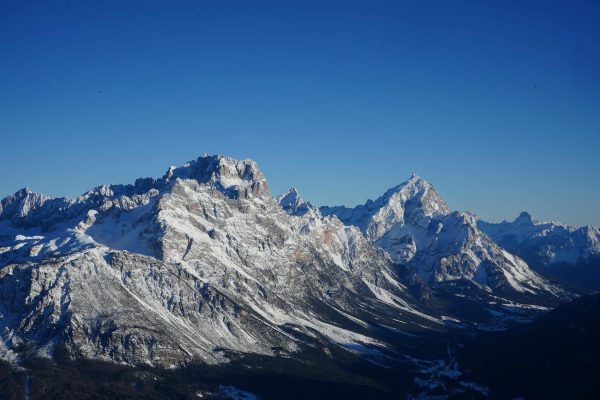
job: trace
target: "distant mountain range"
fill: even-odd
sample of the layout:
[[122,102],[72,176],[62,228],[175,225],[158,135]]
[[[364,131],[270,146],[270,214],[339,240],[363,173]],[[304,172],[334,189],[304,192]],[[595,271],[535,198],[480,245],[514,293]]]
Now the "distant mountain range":
[[204,156],[176,168],[171,166],[162,178],[140,178],[132,185],[99,186],[77,198],[52,198],[24,189],[0,201],[0,357],[15,366],[25,365],[32,360],[88,360],[139,367],[184,368],[191,365],[225,365],[245,360],[263,358],[304,362],[312,356],[326,364],[350,357],[381,367],[400,368],[398,361],[422,358],[424,341],[502,330],[515,324],[527,322],[549,309],[575,298],[585,286],[570,278],[566,287],[550,271],[558,267],[584,273],[593,268],[600,254],[600,230],[590,227],[575,229],[556,223],[541,223],[525,212],[513,222],[487,223],[469,213],[452,211],[430,183],[416,176],[384,193],[380,198],[356,207],[317,207],[301,198],[296,188],[274,198],[256,162],[219,156]]
[[504,222],[496,224],[479,221],[478,225],[480,229],[504,248],[524,259],[535,270],[547,277],[552,278],[570,286],[591,289],[600,290],[600,228],[589,226],[575,228],[556,222],[541,222],[526,212],[522,212],[513,222]]

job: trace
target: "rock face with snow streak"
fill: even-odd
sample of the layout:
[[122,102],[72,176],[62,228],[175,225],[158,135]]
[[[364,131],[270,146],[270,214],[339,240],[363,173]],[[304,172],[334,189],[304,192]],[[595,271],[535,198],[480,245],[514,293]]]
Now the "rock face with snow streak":
[[418,330],[442,326],[439,320],[423,311],[396,275],[396,267],[388,255],[365,238],[358,228],[344,225],[336,217],[322,217],[317,210],[290,194],[281,198],[290,216],[270,194],[265,178],[252,160],[240,161],[221,156],[205,156],[177,168],[171,167],[161,179],[138,179],[134,185],[101,186],[75,199],[49,198],[24,189],[0,202],[0,353],[4,359],[23,357],[51,357],[59,350],[75,356],[128,363],[168,366],[195,361],[220,363],[239,353],[292,355],[307,346],[337,346],[348,349],[383,346],[369,327],[376,323]]
[[555,222],[541,222],[526,212],[522,212],[513,222],[490,223],[483,221],[478,221],[478,227],[498,243],[510,251],[521,256],[536,266],[550,267],[561,264],[573,265],[590,262],[595,259],[600,259],[600,228],[589,226],[575,228]]
[[505,294],[511,292],[535,294],[542,293],[553,295],[559,293],[559,289],[551,285],[529,268],[525,262],[499,246],[478,228],[476,218],[471,214],[459,212],[452,212],[430,183],[414,175],[408,181],[389,190],[377,200],[353,208],[339,207],[322,207],[320,210],[323,215],[335,215],[346,224],[357,226],[369,240],[390,254],[395,262],[412,266],[424,279],[433,284],[456,281],[470,281],[486,291]]

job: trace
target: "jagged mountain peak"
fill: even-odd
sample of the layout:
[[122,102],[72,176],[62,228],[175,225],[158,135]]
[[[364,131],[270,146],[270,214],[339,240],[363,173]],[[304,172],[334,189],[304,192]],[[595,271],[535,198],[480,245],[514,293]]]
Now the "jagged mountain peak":
[[32,210],[40,208],[46,201],[51,199],[51,197],[34,192],[28,187],[19,190],[13,194],[8,196],[0,201],[0,219],[6,219],[17,216],[18,217],[24,217]]
[[370,200],[365,203],[354,208],[349,208],[344,206],[324,207],[319,208],[324,216],[334,214],[344,222],[358,227],[372,240],[378,240],[394,225],[410,220],[415,222],[424,218],[431,218],[435,216],[449,214],[450,210],[447,204],[429,182],[413,174],[410,179],[401,184],[388,189],[384,194],[375,200]]
[[380,198],[373,203],[385,203],[398,202],[404,206],[405,210],[411,209],[418,209],[423,214],[429,216],[436,214],[448,214],[450,210],[446,202],[441,197],[431,183],[421,178],[414,173],[410,179],[403,183],[390,189]]
[[407,179],[407,180],[399,185],[397,186],[406,186],[415,185],[415,186],[423,188],[427,187],[431,187],[433,186],[430,182],[418,175],[414,173]]
[[6,202],[12,202],[20,200],[29,196],[39,195],[38,193],[34,192],[33,191],[30,187],[25,187],[18,190],[1,201]]
[[300,195],[298,191],[295,187],[291,187],[288,191],[277,196],[276,199],[281,206],[285,209],[290,208],[295,208],[299,205],[305,203],[304,199]]
[[536,219],[533,215],[526,211],[522,211],[515,219],[513,222],[517,224],[526,225],[534,225],[540,222],[540,221]]
[[29,187],[25,187],[15,192],[15,195],[22,196],[24,196],[33,193],[32,189]]
[[289,214],[295,216],[303,216],[310,213],[310,216],[321,216],[318,208],[311,203],[304,200],[301,196],[296,188],[292,186],[288,191],[277,196],[276,200],[283,209]]
[[249,159],[245,160],[236,160],[232,158],[221,155],[203,155],[197,159],[189,162],[180,167],[176,168],[171,167],[165,176],[165,179],[170,180],[177,178],[184,179],[195,179],[200,183],[207,184],[222,192],[228,196],[234,198],[241,197],[245,198],[252,197],[269,197],[270,193],[266,180],[255,161]]
[[290,187],[287,192],[284,193],[279,195],[278,197],[284,196],[285,197],[291,196],[296,199],[301,198],[300,194],[297,188],[295,187]]
[[505,221],[499,224],[506,224],[515,226],[526,227],[542,226],[547,227],[552,227],[555,229],[565,229],[570,231],[574,231],[579,228],[577,228],[561,222],[552,220],[553,221],[542,220],[538,218],[529,212],[523,211],[512,221]]

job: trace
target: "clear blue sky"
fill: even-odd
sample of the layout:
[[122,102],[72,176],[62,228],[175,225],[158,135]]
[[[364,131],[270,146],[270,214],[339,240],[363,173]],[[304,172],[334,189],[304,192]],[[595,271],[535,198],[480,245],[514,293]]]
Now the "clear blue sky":
[[161,1],[0,1],[0,198],[26,186],[45,194],[75,196],[101,183],[128,183],[140,176],[161,176],[172,163],[177,165],[207,152],[257,160],[275,193],[296,185],[304,197],[318,204],[356,204],[377,196],[416,173],[434,184],[453,209],[470,210],[491,221],[514,218],[521,210],[575,225],[600,223],[600,2],[596,1],[438,1],[272,1]]

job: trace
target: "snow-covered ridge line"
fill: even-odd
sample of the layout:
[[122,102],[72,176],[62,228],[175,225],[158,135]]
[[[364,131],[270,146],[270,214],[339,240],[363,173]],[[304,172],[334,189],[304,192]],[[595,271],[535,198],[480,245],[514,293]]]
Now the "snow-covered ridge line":
[[148,197],[152,197],[160,192],[168,189],[176,179],[194,179],[213,188],[231,197],[238,197],[259,196],[270,195],[265,179],[255,162],[251,160],[238,161],[231,158],[218,155],[210,156],[206,155],[186,163],[180,167],[170,167],[162,178],[138,178],[134,184],[114,184],[97,186],[80,196],[72,198],[64,197],[51,197],[32,192],[30,188],[24,188],[5,198],[0,201],[0,220],[5,220],[13,218],[21,220],[23,223],[33,225],[34,221],[26,221],[30,212],[44,209],[49,212],[65,214],[66,210],[88,206],[102,206],[106,207],[106,203],[119,203],[120,208],[127,209],[135,208]]

